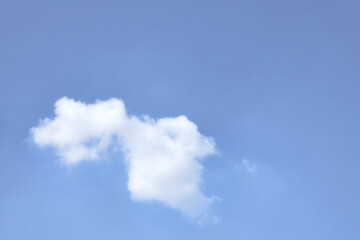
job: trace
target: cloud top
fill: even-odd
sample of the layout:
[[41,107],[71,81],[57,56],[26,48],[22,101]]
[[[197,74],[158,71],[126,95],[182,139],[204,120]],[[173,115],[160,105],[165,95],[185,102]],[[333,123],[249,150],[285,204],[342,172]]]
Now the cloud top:
[[107,150],[112,143],[119,145],[124,153],[126,161],[128,174],[128,188],[134,201],[149,201],[153,200],[161,202],[172,208],[179,210],[187,216],[193,218],[201,219],[208,215],[208,211],[213,199],[204,195],[200,189],[202,178],[203,166],[200,160],[209,155],[216,153],[214,140],[199,133],[196,125],[184,116],[180,116],[173,118],[162,118],[156,120],[148,116],[142,118],[127,115],[124,103],[118,99],[110,99],[106,101],[97,101],[93,104],[87,104],[64,97],[55,102],[55,118],[51,119],[47,118],[41,120],[39,126],[30,129],[35,143],[42,147],[50,146],[56,149],[62,163],[68,165],[73,165],[80,162],[101,159],[101,153]]

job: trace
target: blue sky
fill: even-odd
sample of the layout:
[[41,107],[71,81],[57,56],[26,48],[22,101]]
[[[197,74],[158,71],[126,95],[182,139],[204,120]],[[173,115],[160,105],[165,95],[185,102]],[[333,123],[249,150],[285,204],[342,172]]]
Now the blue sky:
[[[359,2],[355,1],[101,1],[14,1],[0,0],[0,239],[247,239],[300,239],[359,239],[360,195],[359,181],[360,131],[360,72],[358,64],[360,60]],[[125,103],[128,114],[136,116],[147,114],[156,119],[183,115],[196,124],[200,133],[214,138],[219,154],[206,157],[202,162],[203,168],[201,191],[206,196],[215,196],[221,199],[211,204],[211,210],[220,221],[201,225],[185,217],[176,209],[171,208],[160,202],[133,201],[127,188],[128,175],[123,153],[111,151],[99,161],[85,161],[71,167],[63,166],[53,148],[39,148],[32,140],[30,129],[39,125],[39,119],[54,117],[54,103],[64,96],[89,104],[99,99],[119,98]]]

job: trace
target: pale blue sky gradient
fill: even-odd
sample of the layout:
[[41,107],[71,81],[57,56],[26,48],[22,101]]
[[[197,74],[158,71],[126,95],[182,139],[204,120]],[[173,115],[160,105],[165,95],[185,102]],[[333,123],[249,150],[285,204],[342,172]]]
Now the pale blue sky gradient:
[[[360,3],[356,1],[266,1],[262,0],[234,1],[84,1],[75,0],[48,1],[0,0],[0,240],[85,239],[158,239],[315,240],[360,240],[360,174],[360,67]],[[126,186],[127,178],[121,153],[110,154],[104,162],[84,163],[69,169],[58,164],[56,154],[50,149],[40,149],[29,140],[29,129],[37,125],[40,118],[53,116],[53,103],[63,95],[92,104],[97,99],[122,98],[131,114],[148,114],[154,117],[166,117],[184,115],[197,124],[201,133],[214,137],[221,156],[208,157],[204,163],[204,192],[208,195],[214,194],[222,199],[211,207],[221,220],[216,224],[199,226],[182,218],[180,213],[157,203],[137,203],[132,201]],[[257,165],[257,173],[251,173],[238,167],[244,159]]]

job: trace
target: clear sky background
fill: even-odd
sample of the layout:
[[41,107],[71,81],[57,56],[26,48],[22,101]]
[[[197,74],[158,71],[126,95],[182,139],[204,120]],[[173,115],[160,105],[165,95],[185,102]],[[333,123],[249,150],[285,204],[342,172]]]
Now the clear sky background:
[[[360,239],[360,176],[358,172],[360,165],[360,29],[360,5],[358,1],[269,1],[259,0],[237,1],[88,1],[71,0],[52,1],[0,0],[0,240],[37,239],[108,239],[238,239],[249,240]],[[214,138],[220,155],[206,158],[204,162],[203,191],[208,196],[215,195],[222,199],[212,205],[212,210],[220,220],[215,224],[200,225],[183,218],[180,213],[159,203],[133,202],[126,187],[127,178],[122,154],[115,153],[98,162],[85,162],[71,168],[59,165],[53,149],[40,149],[29,138],[29,129],[37,125],[40,118],[53,117],[53,103],[64,95],[91,104],[97,99],[120,98],[125,102],[128,112],[134,115],[148,114],[156,118],[184,115],[197,124],[201,133]],[[245,168],[249,164],[256,167],[256,172]]]

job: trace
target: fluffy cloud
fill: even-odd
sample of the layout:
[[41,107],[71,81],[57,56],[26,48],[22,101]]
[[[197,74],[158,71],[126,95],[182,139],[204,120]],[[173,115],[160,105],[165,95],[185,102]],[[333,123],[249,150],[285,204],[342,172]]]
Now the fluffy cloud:
[[196,125],[184,116],[169,118],[153,119],[147,116],[142,118],[127,115],[124,104],[120,99],[112,99],[105,101],[98,101],[93,104],[87,104],[64,97],[55,102],[55,118],[41,120],[39,126],[30,129],[35,143],[42,147],[51,146],[56,149],[62,163],[72,165],[80,162],[101,159],[101,153],[105,151],[114,143],[120,146],[124,153],[128,171],[128,186],[132,199],[137,201],[154,200],[164,203],[172,208],[177,209],[192,218],[202,219],[207,214],[213,199],[202,194],[200,187],[202,179],[201,177],[203,170],[201,159],[216,152],[213,139],[200,134]]

